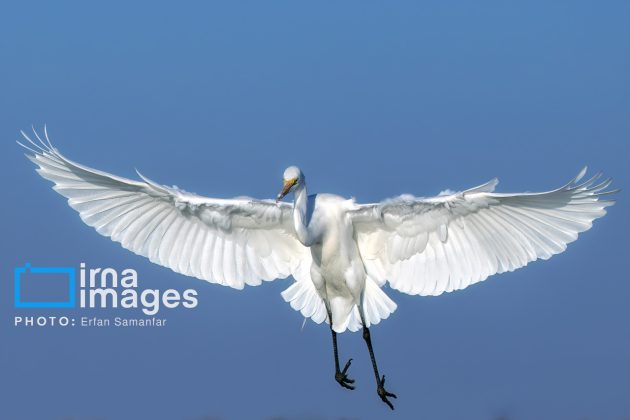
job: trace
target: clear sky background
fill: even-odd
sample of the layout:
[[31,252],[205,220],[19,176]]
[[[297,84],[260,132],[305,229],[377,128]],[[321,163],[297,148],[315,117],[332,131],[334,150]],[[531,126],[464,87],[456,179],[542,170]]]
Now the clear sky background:
[[[302,318],[279,297],[291,279],[237,291],[175,274],[129,252],[90,229],[36,173],[15,142],[19,130],[46,123],[55,146],[73,160],[131,178],[134,166],[155,180],[206,195],[272,197],[280,188],[282,169],[293,163],[303,167],[312,192],[332,192],[370,202],[401,193],[432,195],[446,188],[463,189],[500,176],[499,191],[545,190],[562,185],[586,164],[615,178],[616,187],[630,187],[630,5],[621,1],[440,2],[232,2],[163,3],[155,2],[15,2],[0,9],[0,162],[2,184],[0,417],[10,419],[342,419],[627,419],[630,415],[630,279],[628,275],[628,198],[624,190],[611,210],[563,254],[512,273],[495,276],[468,289],[434,298],[410,297],[388,289],[399,309],[372,331],[376,353],[390,390],[399,395],[393,414],[377,397],[368,355],[359,333],[340,336],[341,359],[355,358],[350,373],[357,381],[356,391],[342,390],[335,381],[329,330],[309,322],[301,332]],[[12,271],[24,264],[136,268],[142,288],[197,288],[200,303],[197,309],[162,312],[170,326],[161,329],[13,328]],[[116,315],[115,311],[47,311],[41,314]]]

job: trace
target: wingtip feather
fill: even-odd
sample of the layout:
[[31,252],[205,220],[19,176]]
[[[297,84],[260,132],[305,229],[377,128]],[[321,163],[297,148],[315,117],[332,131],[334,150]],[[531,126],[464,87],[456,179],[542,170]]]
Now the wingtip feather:
[[20,130],[21,135],[33,146],[38,150],[39,150],[38,154],[41,154],[46,152],[46,150],[41,147],[41,146],[37,144],[22,130]]
[[586,164],[579,172],[573,181],[573,183],[575,183],[582,179],[586,173],[588,169],[588,167]]
[[[21,141],[16,140],[16,143],[20,146],[28,151],[32,152],[33,154],[37,154],[38,152],[20,142]],[[24,152],[25,156],[29,156],[31,155],[27,152]]]
[[47,142],[51,149],[51,150],[56,151],[56,150],[52,144],[49,138],[47,130],[47,126],[45,122],[44,124],[44,136]]
[[50,148],[44,143],[44,142],[39,135],[35,129],[33,124],[31,124],[31,128],[33,133],[38,141],[40,142],[44,149],[45,150]]

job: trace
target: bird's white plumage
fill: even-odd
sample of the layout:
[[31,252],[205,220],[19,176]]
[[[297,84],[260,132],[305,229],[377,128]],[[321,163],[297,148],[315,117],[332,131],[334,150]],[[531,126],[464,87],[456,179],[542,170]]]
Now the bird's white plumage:
[[459,193],[446,192],[431,198],[419,198],[408,195],[364,205],[329,194],[307,195],[304,176],[298,167],[288,167],[284,175],[285,184],[279,199],[292,190],[296,196],[293,204],[248,198],[222,199],[208,198],[156,183],[141,175],[141,181],[119,177],[78,164],[66,158],[51,145],[46,132],[44,141],[34,142],[23,133],[32,146],[27,156],[37,165],[39,174],[55,184],[53,188],[68,199],[69,205],[78,211],[83,221],[128,249],[174,271],[237,289],[292,275],[296,281],[281,294],[293,308],[318,323],[328,321],[327,310],[332,311],[333,328],[338,332],[374,325],[394,312],[396,305],[381,288],[387,280],[392,288],[409,294],[434,295],[465,288],[494,274],[513,270],[539,258],[545,259],[564,250],[583,231],[588,230],[613,202],[603,198],[616,191],[606,191],[610,179],[597,184],[598,175],[580,184],[584,169],[573,181],[558,189],[542,193],[494,194],[497,179]]
[[387,280],[394,289],[413,295],[435,295],[461,289],[485,279],[492,274],[511,271],[539,258],[546,259],[565,250],[567,244],[577,239],[578,233],[590,229],[593,220],[603,216],[606,207],[614,203],[601,197],[616,191],[604,191],[610,184],[610,178],[598,184],[599,174],[581,184],[577,184],[585,173],[586,167],[573,181],[558,189],[541,193],[500,194],[493,192],[497,179],[467,191],[426,198],[403,196],[372,205],[359,205],[354,214],[357,239],[364,263],[371,274],[382,284]]
[[176,272],[239,289],[246,285],[258,285],[262,282],[293,275],[297,279],[308,280],[301,273],[307,273],[310,265],[310,253],[295,237],[291,223],[291,208],[290,204],[244,198],[232,199],[215,199],[202,197],[179,189],[160,185],[144,177],[142,182],[112,175],[72,162],[45,142],[28,157],[39,167],[38,171],[41,176],[55,183],[54,190],[67,198],[70,206],[78,211],[84,222],[128,249]]

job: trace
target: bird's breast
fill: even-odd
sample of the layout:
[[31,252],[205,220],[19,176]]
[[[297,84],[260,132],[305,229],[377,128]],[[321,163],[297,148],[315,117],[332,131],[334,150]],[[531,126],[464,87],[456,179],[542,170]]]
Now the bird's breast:
[[360,263],[360,254],[356,242],[354,241],[353,228],[351,224],[345,222],[342,216],[329,221],[326,225],[325,229],[322,230],[321,239],[318,245],[312,248],[314,259],[320,265],[323,270],[331,275],[342,275],[359,260]]

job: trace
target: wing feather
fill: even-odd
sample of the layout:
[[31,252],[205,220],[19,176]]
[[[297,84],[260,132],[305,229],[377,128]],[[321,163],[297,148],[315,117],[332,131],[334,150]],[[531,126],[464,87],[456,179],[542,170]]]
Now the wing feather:
[[493,193],[498,180],[494,179],[477,187],[461,192],[426,198],[418,198],[407,195],[368,205],[358,205],[351,212],[360,251],[369,275],[380,285],[388,281],[393,288],[409,294],[434,295],[461,289],[485,279],[490,275],[520,268],[537,259],[546,259],[565,250],[568,243],[577,239],[578,234],[591,228],[594,220],[606,214],[605,208],[615,203],[607,197],[617,190],[607,190],[611,183],[610,178],[600,182],[601,172],[579,184],[586,172],[584,168],[573,180],[561,187],[547,192],[506,194]]
[[[45,142],[35,133],[39,144],[23,134],[32,147],[23,146],[28,150],[27,157],[35,164],[40,175],[54,183],[53,189],[68,199],[69,205],[78,212],[84,222],[128,249],[176,272],[239,289],[277,278],[284,278],[294,273],[303,262],[310,265],[311,254],[296,238],[291,223],[291,206],[284,203],[277,204],[270,200],[258,200],[249,198],[221,199],[203,197],[159,184],[138,173],[142,181],[123,178],[76,163],[66,158],[50,144],[45,132]],[[315,314],[315,308],[308,312]]]

